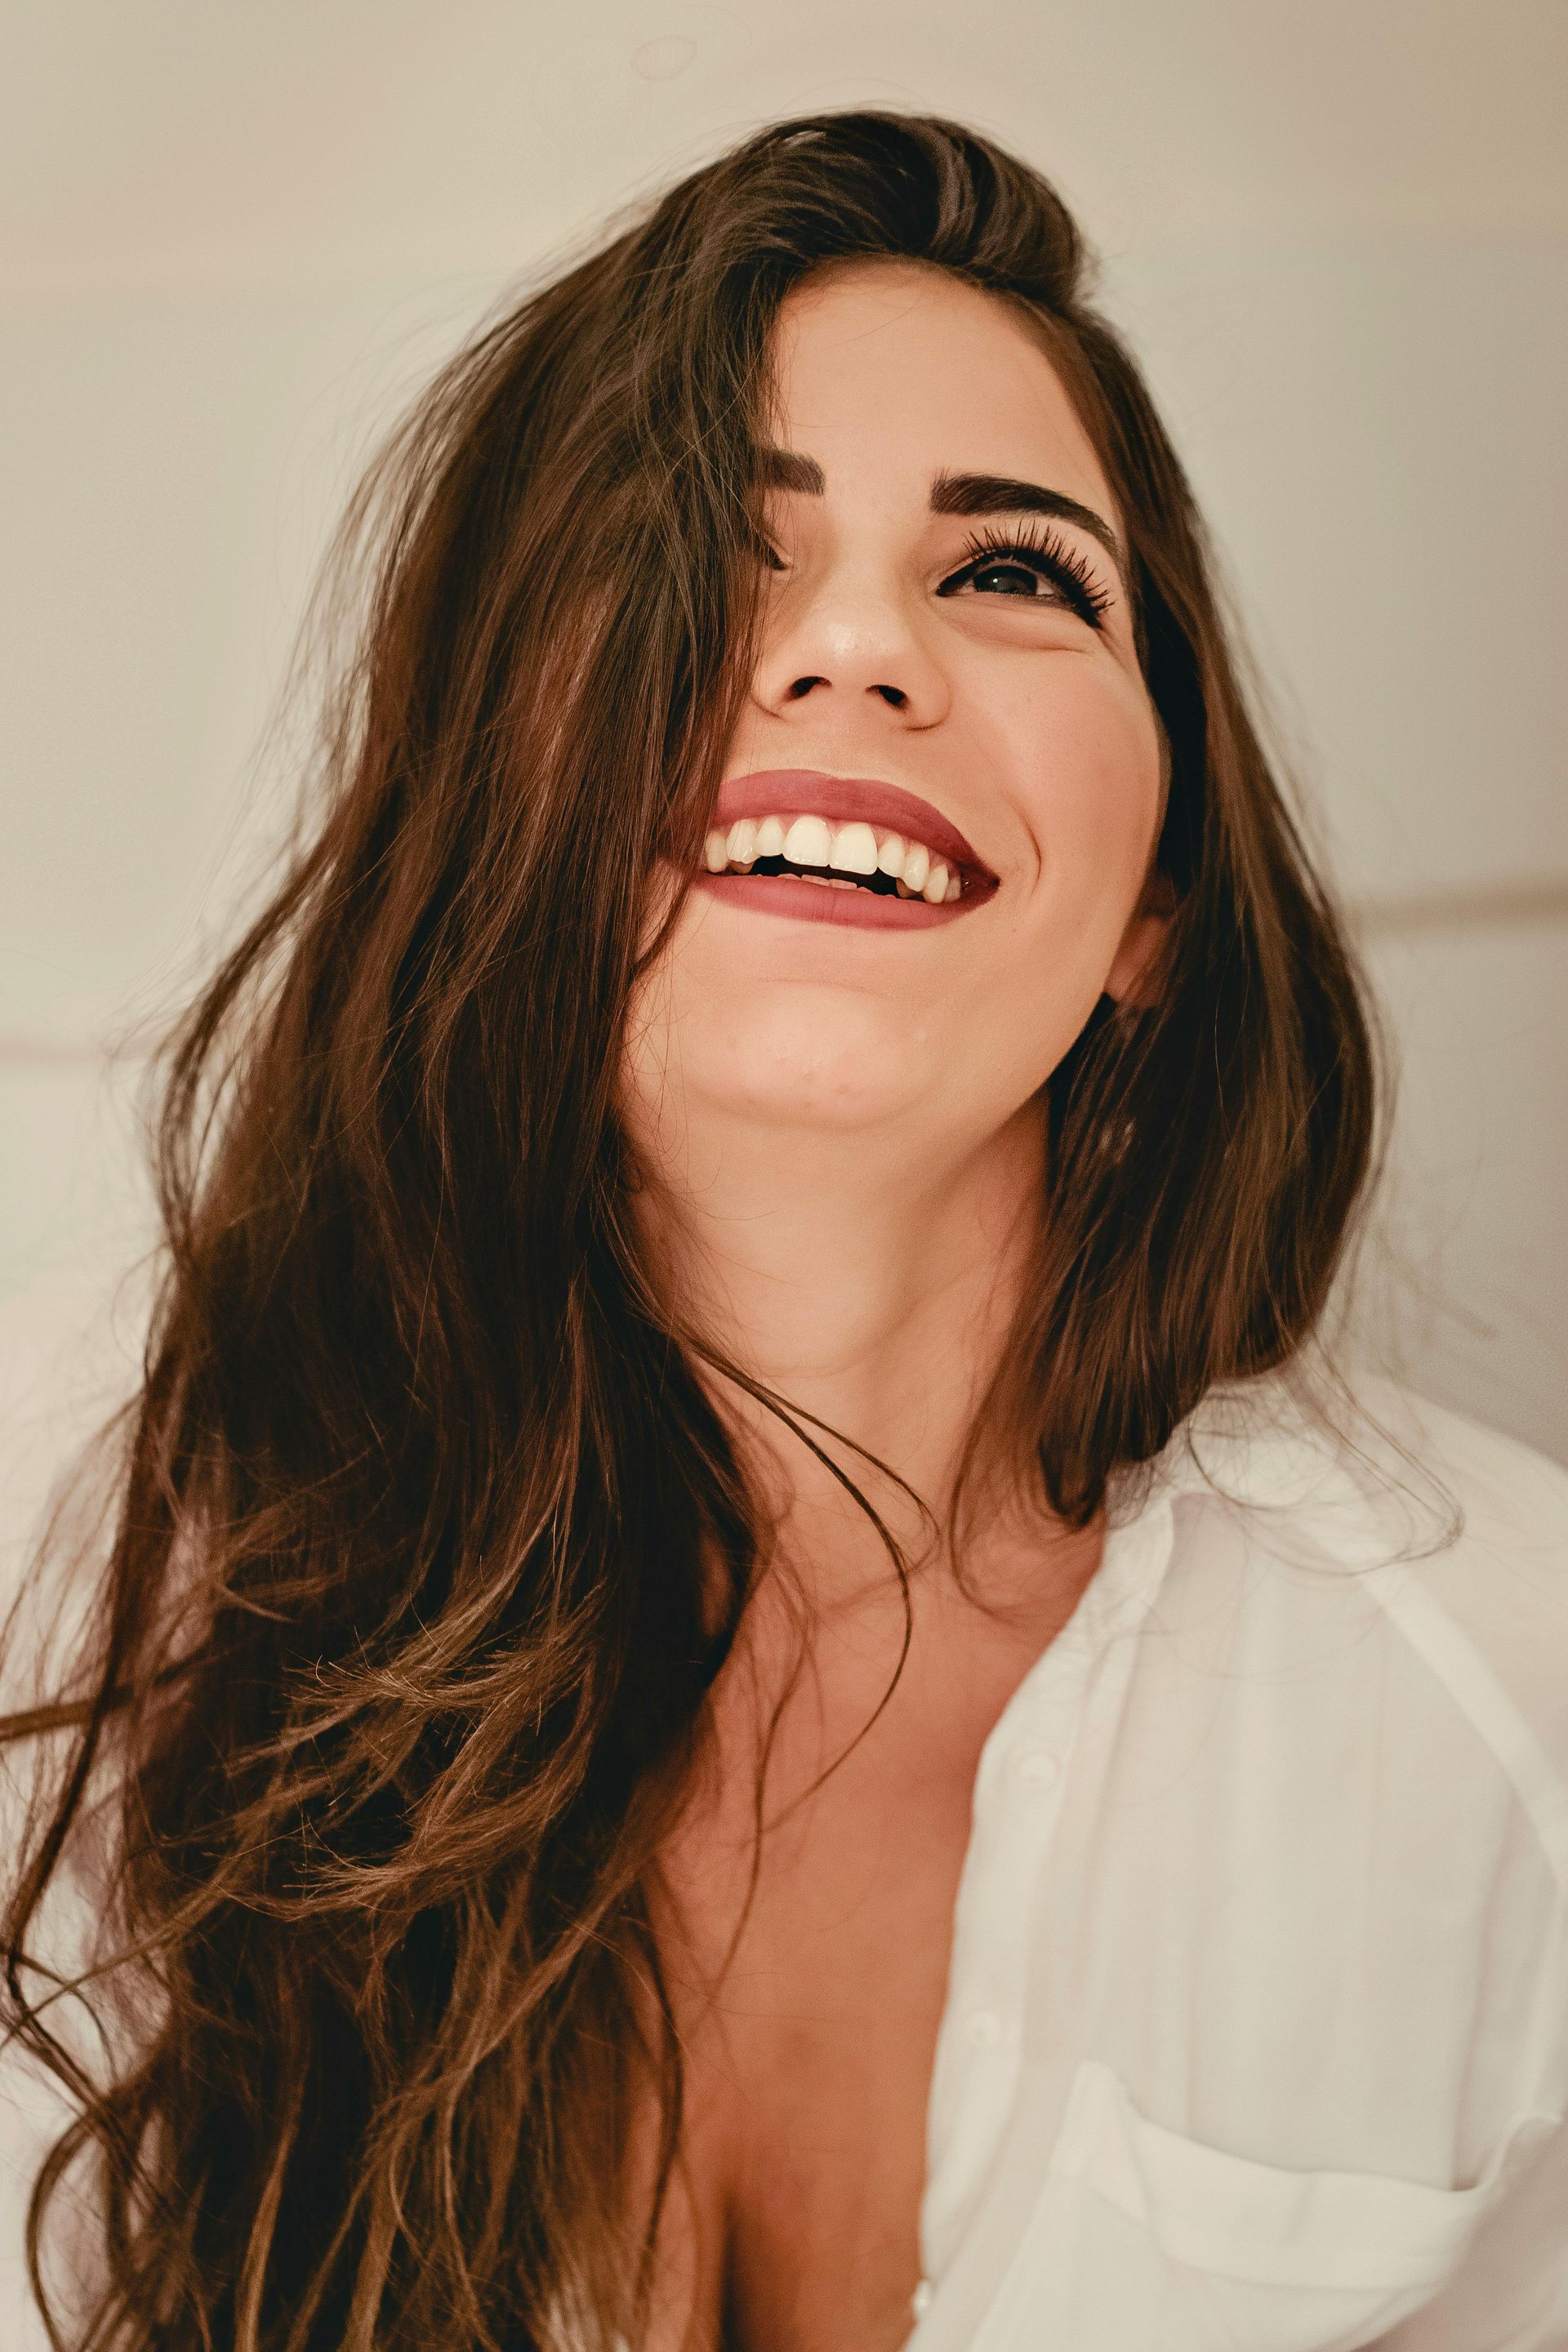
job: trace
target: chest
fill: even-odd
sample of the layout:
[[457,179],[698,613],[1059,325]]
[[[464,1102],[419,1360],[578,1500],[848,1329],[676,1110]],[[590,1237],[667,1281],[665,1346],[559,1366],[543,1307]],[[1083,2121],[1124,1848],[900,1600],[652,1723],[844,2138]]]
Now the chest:
[[705,1900],[689,1906],[690,1943],[701,1966],[686,1976],[686,2157],[704,2302],[721,2310],[725,2352],[825,2352],[852,2345],[869,2352],[900,2345],[910,2329],[910,2299],[920,2276],[919,2213],[925,2172],[926,2108],[945,1990],[952,1917],[967,1837],[967,1790],[952,1790],[915,1805],[831,1803],[802,1808],[806,1852],[763,1857],[732,1960],[722,1964],[746,1891],[738,1871],[723,1896],[709,1854],[692,1873]]
[[913,1690],[812,1786],[871,1710],[829,1709],[829,1721],[784,1727],[767,1784],[764,1835],[754,1842],[754,1768],[737,1740],[713,1801],[694,1811],[668,1848],[663,1866],[679,1928],[665,1953],[684,2050],[683,2185],[672,2200],[671,2302],[697,2318],[692,2342],[740,2352],[895,2352],[913,2326],[910,2301],[921,2276],[920,2210],[925,2179],[927,2109],[981,1749],[1024,1664],[1016,1654],[974,1677],[963,1703],[938,1713]]

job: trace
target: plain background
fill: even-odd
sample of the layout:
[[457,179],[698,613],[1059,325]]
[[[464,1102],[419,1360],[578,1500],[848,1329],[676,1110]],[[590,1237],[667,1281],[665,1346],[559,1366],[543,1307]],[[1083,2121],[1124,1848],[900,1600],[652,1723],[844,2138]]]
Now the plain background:
[[1365,1347],[1433,1394],[1568,1457],[1568,1253],[1561,1172],[1568,1134],[1568,805],[1563,756],[1568,229],[1568,10],[1560,0],[3,0],[0,126],[4,604],[0,637],[0,1388],[30,1412],[61,1334],[98,1314],[150,1233],[134,1113],[136,1061],[105,1050],[174,1002],[208,959],[282,823],[288,761],[258,757],[324,538],[377,432],[481,313],[603,219],[772,116],[862,102],[947,111],[997,135],[1053,175],[1104,257],[1104,303],[1141,352],[1213,524],[1314,825],[1361,924],[1403,1073],[1391,1173],[1362,1318]]

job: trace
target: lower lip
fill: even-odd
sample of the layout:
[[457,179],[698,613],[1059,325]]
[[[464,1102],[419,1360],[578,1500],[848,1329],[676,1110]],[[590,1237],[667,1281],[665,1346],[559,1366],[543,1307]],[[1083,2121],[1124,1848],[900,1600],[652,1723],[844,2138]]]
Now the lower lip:
[[791,919],[851,928],[896,930],[926,929],[960,919],[980,903],[980,896],[967,895],[955,901],[933,905],[919,898],[907,899],[858,888],[843,889],[787,876],[722,876],[704,872],[696,877],[695,886],[731,905]]

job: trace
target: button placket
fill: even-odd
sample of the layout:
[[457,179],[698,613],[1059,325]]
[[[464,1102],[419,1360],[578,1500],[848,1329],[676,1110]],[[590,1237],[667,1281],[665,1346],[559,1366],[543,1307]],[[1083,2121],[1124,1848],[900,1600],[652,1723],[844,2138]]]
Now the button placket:
[[1066,1778],[1060,1757],[1071,1748],[1090,1660],[1081,1654],[1056,1658],[1009,1722],[1005,1715],[992,1735],[977,1777],[970,1891],[962,1903],[963,1934],[956,1943],[949,1994],[948,2052],[943,2065],[945,2119],[952,2144],[974,2154],[1004,2122],[1020,2053],[1033,1905],[1030,1893],[1047,1867]]
[[[922,2248],[931,2276],[940,2276],[966,2202],[1006,2121],[1023,2045],[1035,1891],[1050,1865],[1072,1758],[1114,1710],[1115,1692],[1101,1690],[1107,1660],[1137,1628],[1163,1573],[1173,1534],[1171,1506],[1161,1498],[1135,1522],[1111,1534],[1102,1567],[1070,1624],[1026,1675],[986,1740],[976,1778],[972,1833],[960,1887],[946,2009],[939,2039],[930,2114],[937,2129],[922,2219]],[[1119,1688],[1131,1654],[1130,1643],[1110,1680]]]
[[1060,1766],[1057,1758],[1048,1748],[1037,1745],[1021,1748],[1013,1759],[1012,1778],[1018,1786],[1032,1794],[1045,1795],[1054,1789],[1060,1776]]

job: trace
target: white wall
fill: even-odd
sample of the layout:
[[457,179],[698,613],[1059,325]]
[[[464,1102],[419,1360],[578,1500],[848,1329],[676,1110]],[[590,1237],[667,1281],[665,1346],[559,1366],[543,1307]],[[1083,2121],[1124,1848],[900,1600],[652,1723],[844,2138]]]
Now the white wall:
[[574,9],[497,0],[10,0],[0,16],[0,426],[5,562],[0,593],[0,1330],[15,1349],[91,1307],[146,1230],[126,1071],[106,1076],[101,1045],[192,974],[275,821],[276,802],[251,765],[321,541],[372,430],[502,287],[605,213],[773,114],[861,101],[937,108],[997,133],[1055,175],[1106,255],[1107,301],[1144,355],[1211,515],[1341,877],[1359,905],[1406,1068],[1389,1211],[1408,1368],[1426,1389],[1568,1456],[1568,1268],[1560,1171],[1568,1140],[1568,1074],[1560,1043],[1568,974],[1568,797],[1563,781],[1568,147],[1562,135],[1568,17],[1559,0],[595,0]]

